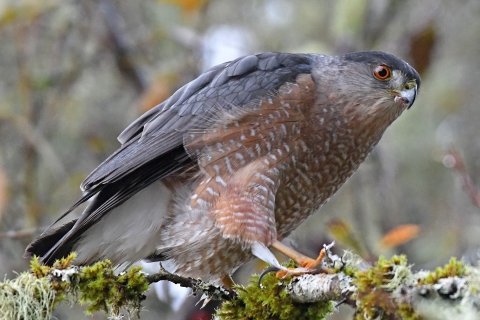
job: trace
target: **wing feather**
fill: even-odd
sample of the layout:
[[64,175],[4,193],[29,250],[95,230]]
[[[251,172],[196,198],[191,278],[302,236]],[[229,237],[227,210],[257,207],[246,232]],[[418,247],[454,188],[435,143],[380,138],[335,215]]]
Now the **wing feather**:
[[205,129],[210,122],[204,119],[212,116],[211,109],[218,109],[231,110],[233,106],[247,106],[251,101],[263,97],[277,89],[286,82],[294,82],[299,74],[311,72],[310,55],[302,54],[265,53],[256,55],[247,56],[213,68],[180,89],[166,101],[142,116],[121,133],[118,139],[123,143],[122,147],[107,159],[85,179],[81,186],[83,191],[87,191],[100,185],[114,182],[148,162],[160,156],[165,155],[171,150],[182,145],[184,134],[193,129]]

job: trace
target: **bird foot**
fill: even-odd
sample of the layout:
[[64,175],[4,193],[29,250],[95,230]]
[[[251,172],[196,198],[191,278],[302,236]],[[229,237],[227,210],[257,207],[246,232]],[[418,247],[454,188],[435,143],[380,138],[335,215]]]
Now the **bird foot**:
[[286,270],[281,270],[277,271],[276,276],[277,279],[283,279],[288,276],[298,277],[304,274],[312,274],[319,273],[319,270],[314,269],[302,268],[289,268]]
[[277,279],[282,279],[288,276],[299,276],[305,274],[330,273],[334,272],[331,269],[322,267],[322,262],[326,255],[326,251],[324,247],[320,252],[317,259],[312,259],[307,257],[303,257],[295,261],[300,267],[298,268],[288,268],[285,270],[281,270],[277,271],[276,276]]
[[313,274],[324,273],[331,274],[335,273],[335,270],[324,266],[323,261],[327,254],[331,259],[330,250],[334,243],[327,245],[321,250],[316,260],[303,255],[290,248],[278,241],[274,241],[271,247],[286,255],[301,267],[295,268],[288,268],[278,265],[273,265],[264,270],[259,276],[258,283],[259,287],[261,287],[262,278],[270,272],[276,272],[276,279],[282,279],[288,276],[299,276],[305,274]]

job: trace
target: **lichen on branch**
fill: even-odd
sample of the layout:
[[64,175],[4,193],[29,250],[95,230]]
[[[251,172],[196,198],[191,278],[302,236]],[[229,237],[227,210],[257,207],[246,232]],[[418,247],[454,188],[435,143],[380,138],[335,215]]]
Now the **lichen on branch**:
[[62,301],[87,305],[86,313],[90,314],[103,309],[111,318],[121,318],[122,314],[140,316],[141,304],[151,283],[164,280],[192,288],[194,293],[201,290],[210,299],[224,300],[215,317],[220,319],[324,319],[334,311],[336,305],[344,303],[355,309],[355,319],[433,319],[449,319],[453,318],[480,319],[480,269],[463,263],[453,258],[445,266],[432,271],[413,271],[405,256],[394,256],[388,259],[382,257],[372,266],[353,254],[346,252],[341,259],[327,250],[328,254],[324,261],[326,267],[334,272],[330,274],[309,274],[292,278],[278,279],[271,273],[264,276],[259,287],[258,276],[253,276],[247,286],[236,286],[233,290],[205,283],[200,280],[181,277],[163,270],[156,274],[146,276],[139,267],[133,267],[129,271],[117,274],[109,261],[101,261],[91,266],[79,267],[72,265],[74,254],[55,262],[52,267],[41,265],[36,257],[31,261],[31,272],[21,273],[17,278],[0,283],[0,319],[50,319],[57,304]]

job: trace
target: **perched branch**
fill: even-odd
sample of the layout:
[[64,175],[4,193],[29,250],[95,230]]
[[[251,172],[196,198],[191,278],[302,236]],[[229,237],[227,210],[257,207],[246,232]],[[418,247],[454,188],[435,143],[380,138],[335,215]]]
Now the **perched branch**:
[[[416,312],[409,315],[414,318],[445,320],[456,317],[463,319],[478,319],[480,315],[480,296],[472,293],[473,287],[467,278],[449,277],[438,280],[436,284],[413,286],[401,285],[393,291],[384,291],[389,293],[385,298],[392,300],[395,305],[405,309],[406,306],[412,306],[411,310]],[[321,301],[340,301],[354,308],[357,307],[355,297],[358,288],[355,284],[355,278],[340,274],[333,274],[304,275],[293,279],[286,289],[293,300],[300,303],[309,303]],[[396,316],[402,316],[399,312]]]
[[342,273],[338,273],[336,274],[320,274],[314,275],[308,274],[293,278],[289,285],[285,288],[293,300],[299,303],[310,303],[320,301],[341,301],[355,308],[355,304],[352,296],[356,291],[356,287],[353,283],[355,279]]
[[347,252],[341,258],[331,253],[327,247],[327,255],[324,261],[324,267],[337,273],[327,274],[305,274],[298,277],[279,279],[272,273],[265,274],[259,286],[258,276],[253,276],[248,286],[236,286],[233,290],[173,274],[164,270],[152,275],[145,275],[138,266],[117,275],[109,261],[101,261],[92,266],[84,267],[73,266],[74,254],[58,261],[51,267],[40,265],[36,257],[32,262],[31,273],[23,273],[15,279],[0,283],[0,318],[49,319],[57,304],[62,301],[87,304],[87,314],[103,310],[112,318],[119,318],[123,314],[140,316],[141,305],[150,284],[154,282],[165,280],[193,289],[194,293],[202,290],[207,300],[224,300],[215,317],[221,319],[324,319],[333,312],[336,306],[343,303],[355,308],[355,320],[368,319],[449,319],[453,318],[470,319],[480,319],[480,271],[478,267],[467,266],[453,258],[447,265],[432,272],[423,271],[413,272],[404,256],[395,256],[388,260],[382,257],[372,266],[354,254]]
[[15,279],[0,283],[0,319],[49,319],[58,302],[67,301],[73,304],[78,302],[88,305],[85,313],[90,314],[103,309],[111,318],[122,318],[121,314],[136,315],[140,318],[141,304],[151,283],[165,280],[192,288],[194,292],[202,291],[206,297],[206,301],[215,300],[231,300],[236,298],[236,291],[219,286],[212,285],[196,279],[186,278],[170,273],[163,269],[158,273],[151,275],[146,275],[142,272],[140,267],[134,267],[127,271],[117,274],[108,260],[98,262],[91,266],[79,267],[71,264],[76,255],[72,253],[67,257],[56,261],[51,267],[39,264],[38,258],[34,258],[31,263],[31,272],[24,272]]
[[[239,299],[224,303],[216,317],[220,319],[236,319],[240,318],[259,319],[273,318],[278,319],[289,319],[298,318],[298,314],[302,314],[302,319],[323,319],[333,311],[332,302],[336,305],[344,303],[355,309],[355,320],[372,319],[450,319],[454,317],[465,319],[480,319],[480,268],[467,266],[453,258],[447,265],[432,272],[423,271],[413,272],[404,256],[395,256],[388,260],[382,257],[372,266],[367,264],[357,256],[347,252],[341,259],[329,252],[326,266],[338,270],[336,274],[307,274],[291,279],[278,280],[271,274],[263,278],[262,283],[267,282],[267,286],[260,291],[255,284],[238,288]],[[276,296],[281,303],[272,301],[272,296]],[[286,293],[287,299],[282,294]]]

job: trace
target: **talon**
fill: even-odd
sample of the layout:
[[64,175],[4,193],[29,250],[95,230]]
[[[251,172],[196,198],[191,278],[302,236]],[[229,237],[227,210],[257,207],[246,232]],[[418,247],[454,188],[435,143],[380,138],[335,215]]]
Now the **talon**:
[[279,267],[271,266],[263,270],[259,276],[258,282],[258,286],[261,287],[261,281],[264,276],[271,272],[277,272],[277,276],[280,271],[283,271],[278,268]]
[[343,299],[339,301],[334,305],[334,309],[335,309],[347,301],[347,298],[343,298]]

